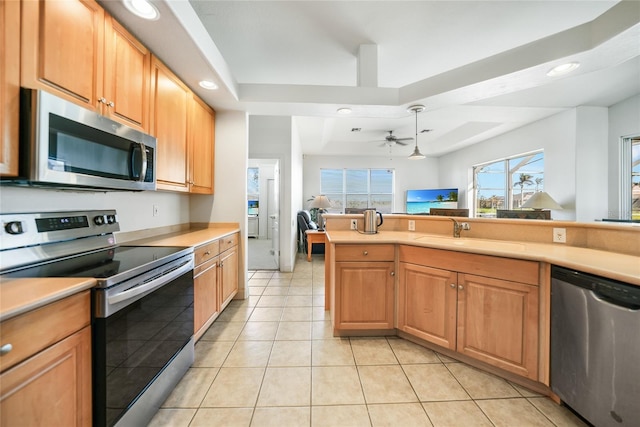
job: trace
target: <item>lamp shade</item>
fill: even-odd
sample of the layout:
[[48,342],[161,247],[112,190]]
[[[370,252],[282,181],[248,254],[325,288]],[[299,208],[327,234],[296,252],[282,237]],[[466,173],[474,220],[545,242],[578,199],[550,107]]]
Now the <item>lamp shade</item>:
[[315,208],[324,209],[329,208],[331,207],[331,203],[327,196],[323,195],[319,195],[314,197],[309,206],[311,208]]
[[543,191],[541,191],[533,194],[522,206],[523,208],[544,209],[550,209],[559,210],[563,209],[550,195]]

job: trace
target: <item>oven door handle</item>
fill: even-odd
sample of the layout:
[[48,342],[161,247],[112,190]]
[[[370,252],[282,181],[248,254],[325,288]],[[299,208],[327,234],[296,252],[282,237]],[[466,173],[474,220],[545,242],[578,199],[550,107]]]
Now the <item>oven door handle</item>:
[[180,264],[153,277],[147,281],[121,292],[107,297],[107,301],[110,306],[126,300],[132,299],[142,294],[150,292],[165,285],[169,282],[192,269],[192,260],[187,260]]

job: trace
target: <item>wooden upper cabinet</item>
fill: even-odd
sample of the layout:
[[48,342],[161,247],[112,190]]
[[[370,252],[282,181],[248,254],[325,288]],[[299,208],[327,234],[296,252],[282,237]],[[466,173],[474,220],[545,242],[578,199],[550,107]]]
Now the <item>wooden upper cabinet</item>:
[[157,189],[188,192],[189,188],[188,171],[188,154],[187,131],[188,108],[191,97],[191,92],[163,63],[153,56],[151,66],[152,70],[151,87],[151,134],[157,138]]
[[0,6],[0,145],[0,176],[18,176],[19,128],[19,103],[20,69],[20,3],[16,1],[1,1]]
[[116,120],[143,131],[149,131],[149,110],[151,63],[151,52],[136,39],[112,17],[105,16],[105,59],[104,63],[103,108],[104,114]]
[[189,131],[190,161],[189,176],[190,192],[202,194],[213,194],[214,190],[214,163],[215,141],[214,137],[215,127],[215,113],[210,107],[197,97],[194,94],[191,101],[191,106],[189,118]]
[[23,86],[35,88],[53,89],[58,95],[94,110],[98,107],[99,91],[103,76],[104,10],[93,0],[48,0],[44,1],[22,1],[22,63],[21,80]]
[[22,86],[43,89],[132,127],[148,132],[150,63],[151,54],[147,49],[109,15],[94,0],[47,0],[43,1],[23,1],[22,28],[22,67],[21,76]]

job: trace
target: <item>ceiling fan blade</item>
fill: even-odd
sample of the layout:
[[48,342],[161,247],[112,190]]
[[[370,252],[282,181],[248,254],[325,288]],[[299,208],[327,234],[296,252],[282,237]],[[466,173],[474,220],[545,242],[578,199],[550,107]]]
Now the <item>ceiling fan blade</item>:
[[405,138],[395,138],[395,141],[407,141],[415,139],[412,137],[407,137]]
[[403,146],[409,145],[409,143],[407,142],[402,142],[399,140],[397,140],[396,143]]

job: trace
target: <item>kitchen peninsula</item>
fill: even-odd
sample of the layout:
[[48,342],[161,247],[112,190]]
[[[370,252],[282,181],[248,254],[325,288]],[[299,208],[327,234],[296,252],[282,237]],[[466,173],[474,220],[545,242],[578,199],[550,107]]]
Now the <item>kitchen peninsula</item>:
[[[551,265],[557,265],[640,286],[640,227],[553,221],[494,220],[469,218],[470,231],[463,231],[461,238],[453,238],[451,219],[395,215],[385,216],[385,226],[377,234],[367,235],[349,229],[350,215],[328,215],[325,282],[326,308],[330,309],[334,335],[397,335],[548,394],[549,373],[550,307]],[[551,243],[553,227],[567,229],[567,244]],[[415,221],[415,231],[407,231],[409,220]]]

